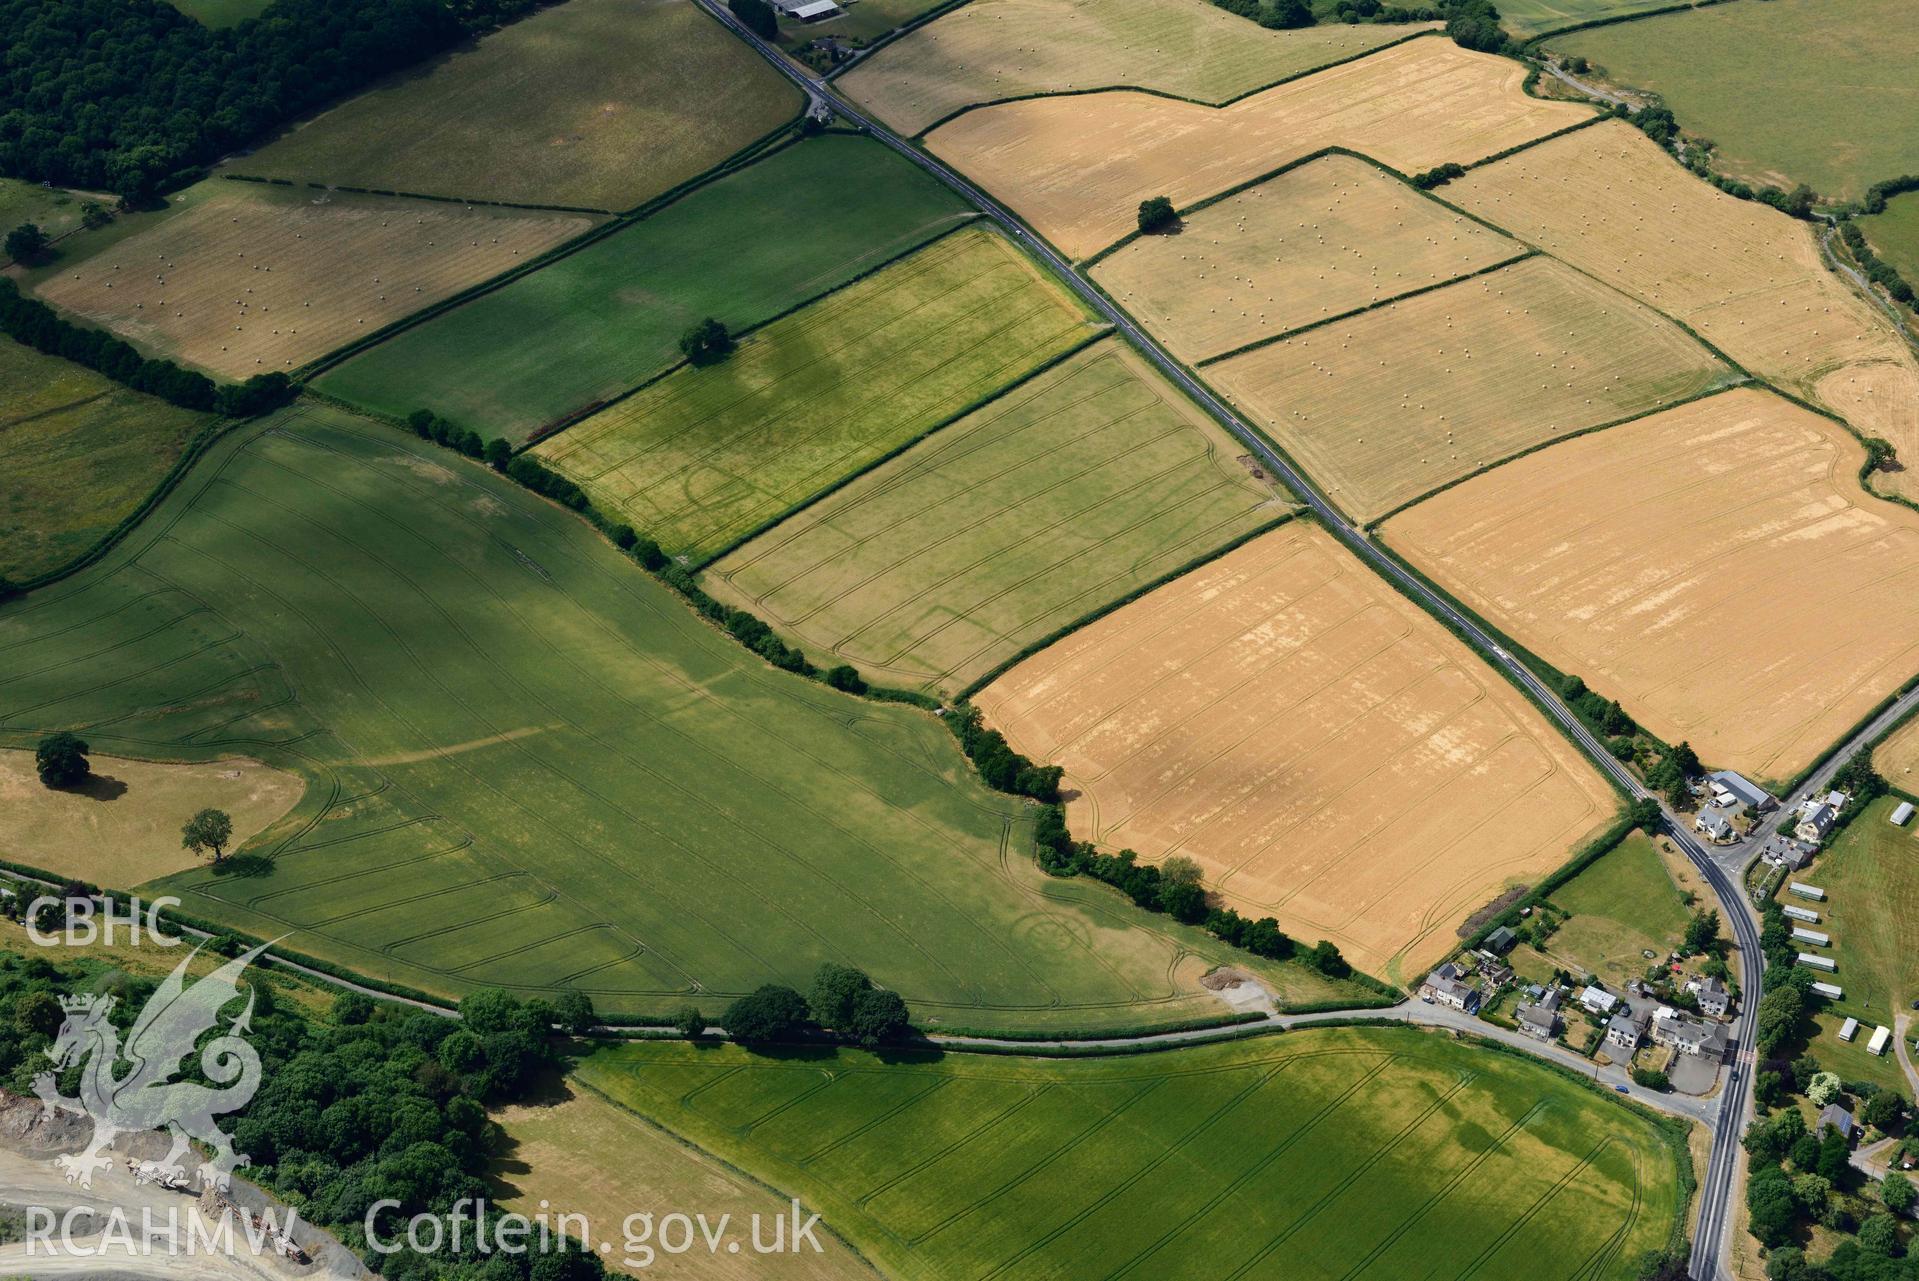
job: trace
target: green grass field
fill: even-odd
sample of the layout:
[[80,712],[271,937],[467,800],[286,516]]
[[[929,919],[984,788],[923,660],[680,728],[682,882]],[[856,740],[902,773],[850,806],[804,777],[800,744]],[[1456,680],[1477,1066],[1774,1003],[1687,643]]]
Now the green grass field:
[[1648,949],[1663,957],[1680,943],[1690,912],[1651,841],[1637,831],[1550,896],[1550,902],[1573,915],[1548,940],[1546,951],[1577,976],[1596,974],[1614,988],[1642,975],[1652,962],[1642,954]]
[[830,652],[876,679],[953,693],[1043,636],[1281,514],[1273,487],[1252,477],[1225,436],[1117,340],[1109,338],[1037,377],[716,562],[706,584],[710,591],[765,618],[816,657]]
[[229,27],[258,16],[271,4],[273,0],[168,0],[173,6],[210,28]]
[[805,103],[798,90],[690,0],[569,0],[521,20],[425,67],[392,78],[231,164],[245,174],[440,196],[622,211],[630,209],[710,168],[800,113]]
[[1826,903],[1810,903],[1786,893],[1780,901],[1810,907],[1822,914],[1823,922],[1810,927],[1830,934],[1834,945],[1828,949],[1809,947],[1802,950],[1829,953],[1838,964],[1837,975],[1829,980],[1843,987],[1844,997],[1830,1006],[1834,1017],[1857,1016],[1868,1031],[1907,1010],[1912,999],[1919,996],[1919,837],[1910,823],[1904,828],[1892,827],[1887,817],[1897,800],[1884,797],[1859,814],[1800,877],[1827,890]]
[[[62,236],[80,226],[82,204],[92,198],[83,193],[45,188],[39,184],[11,178],[0,178],[0,235],[24,223],[33,223],[50,237]],[[110,209],[114,201],[109,197],[100,201]],[[0,263],[8,260],[1,254]]]
[[677,340],[687,328],[709,314],[736,330],[757,324],[913,248],[971,214],[946,188],[877,142],[844,135],[825,135],[784,149],[517,281],[391,339],[329,372],[316,384],[324,391],[370,409],[400,415],[425,405],[485,433],[522,440],[542,426],[620,394],[679,359]]
[[[144,524],[98,566],[0,609],[0,745],[28,746],[49,729],[75,727],[100,752],[194,761],[240,752],[308,776],[306,798],[223,875],[196,869],[162,882],[189,910],[374,977],[451,995],[492,984],[522,992],[577,985],[610,1014],[666,1014],[691,997],[716,1014],[727,998],[770,979],[801,983],[827,958],[857,964],[905,994],[931,1025],[1115,1027],[1217,1015],[1225,1008],[1196,984],[1212,964],[1247,958],[1091,883],[1050,881],[1030,859],[1031,805],[984,790],[932,715],[858,700],[764,665],[570,515],[467,460],[339,411],[306,405],[225,436]],[[1259,967],[1289,1001],[1354,1000],[1360,993],[1292,965]]]
[[1888,200],[1884,213],[1858,217],[1857,223],[1877,255],[1901,273],[1908,283],[1919,282],[1919,193],[1906,193]]
[[136,508],[176,462],[184,447],[213,419],[128,390],[87,369],[0,337],[0,577],[18,582],[62,566],[84,552]]
[[1515,36],[1526,38],[1596,20],[1619,17],[1669,7],[1682,0],[1510,0],[1498,6],[1502,27]]
[[[1660,93],[1685,129],[1717,144],[1714,166],[1742,177],[1787,186],[1803,181],[1827,197],[1858,198],[1876,181],[1919,170],[1919,93],[1912,88],[1912,67],[1919,62],[1919,29],[1909,0],[1853,0],[1841,9],[1818,0],[1743,0],[1580,32],[1550,42],[1555,52],[1586,57],[1617,83]],[[1764,68],[1764,92],[1755,92],[1755,67]]]
[[731,1046],[629,1045],[599,1052],[580,1071],[590,1086],[801,1200],[891,1275],[903,1278],[1282,1277],[1289,1281],[1371,1278],[1630,1278],[1644,1253],[1664,1246],[1683,1209],[1676,1153],[1659,1130],[1587,1084],[1554,1073],[1519,1055],[1492,1053],[1408,1028],[1338,1028],[1146,1055],[1063,1060],[818,1051],[789,1058],[756,1057]]
[[657,539],[670,553],[698,560],[718,553],[785,512],[1071,348],[1097,331],[1084,308],[995,231],[965,227],[888,268],[762,329],[716,366],[683,369],[536,446],[536,455],[586,489],[598,507]]

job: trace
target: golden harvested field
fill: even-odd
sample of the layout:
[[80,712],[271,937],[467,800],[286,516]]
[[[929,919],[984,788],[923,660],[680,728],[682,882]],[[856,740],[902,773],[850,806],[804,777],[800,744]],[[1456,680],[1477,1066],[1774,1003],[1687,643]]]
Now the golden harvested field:
[[0,857],[109,887],[129,888],[200,863],[201,859],[181,847],[180,828],[195,812],[208,807],[224,809],[233,818],[233,850],[292,810],[306,790],[302,778],[251,759],[233,758],[198,764],[161,763],[100,755],[91,756],[93,778],[80,789],[56,791],[43,786],[37,778],[32,751],[0,749]]
[[1175,354],[1191,362],[1480,270],[1528,251],[1526,247],[1432,201],[1358,158],[1332,154],[1186,216],[1180,235],[1139,237],[1096,265],[1091,275]]
[[[615,1259],[625,1257],[625,1223],[632,1214],[704,1213],[711,1224],[730,1214],[734,1232],[747,1235],[752,1216],[759,1215],[770,1240],[772,1220],[790,1212],[788,1199],[699,1148],[568,1080],[560,1102],[509,1105],[494,1113],[511,1145],[498,1171],[493,1197],[504,1211],[551,1216],[558,1231],[560,1215],[583,1215],[593,1234],[592,1245],[608,1244]],[[876,1271],[831,1230],[815,1230],[822,1249],[770,1254],[697,1250],[678,1255],[656,1250],[641,1276],[718,1281],[878,1281]]]
[[1616,811],[1614,796],[1587,763],[1518,694],[1426,615],[1361,566],[1318,525],[1295,521],[1087,626],[1008,672],[977,696],[989,722],[1032,758],[1064,764],[1074,834],[1157,861],[1177,853],[1197,860],[1209,886],[1244,913],[1275,916],[1288,933],[1308,941],[1330,938],[1358,967],[1394,980],[1406,980],[1454,943],[1454,926],[1508,884],[1532,880],[1560,864]]
[[291,369],[519,264],[588,229],[594,220],[582,215],[530,212],[215,180],[175,198],[177,210],[135,235],[47,278],[36,291],[48,302],[112,329],[141,348],[178,359],[231,379]]
[[1672,403],[1711,387],[1730,373],[1708,350],[1649,309],[1547,257],[1536,256],[1506,268],[1324,326],[1210,365],[1206,376],[1300,461],[1350,516],[1367,521],[1471,472],[1545,441]]
[[925,139],[932,152],[969,174],[1073,258],[1086,257],[1136,229],[1138,202],[1162,194],[1184,207],[1328,146],[1341,144],[1407,174],[1447,162],[1470,162],[1593,117],[1589,107],[1531,99],[1520,91],[1526,68],[1512,60],[1470,52],[1442,38],[1421,38],[1216,108],[1127,90],[1026,100],[981,108],[933,130]]
[[1070,622],[1274,519],[1284,510],[1270,481],[1255,478],[1239,460],[1244,450],[1117,338],[1102,341],[1020,386],[717,561],[706,585],[719,598],[764,617],[818,658],[825,653],[855,664],[870,677],[928,688],[960,689]]
[[1909,469],[1879,477],[1874,483],[1919,497],[1919,363],[1879,312],[1825,267],[1812,228],[1758,203],[1736,200],[1691,175],[1642,133],[1623,122],[1609,122],[1541,145],[1471,173],[1444,188],[1450,200],[1685,322],[1752,372],[1845,417],[1863,433],[1890,439]]
[[1878,769],[1898,788],[1907,793],[1919,793],[1919,718],[1914,718],[1881,743],[1874,753],[1874,761]]
[[860,64],[837,83],[842,90],[902,133],[915,134],[970,105],[1024,96],[1127,86],[1218,104],[1289,77],[1361,54],[1438,24],[1372,26],[1329,24],[1296,30],[1269,30],[1202,0],[976,0],[911,33]]
[[1767,392],[1744,387],[1564,444],[1496,469],[1408,510],[1384,524],[1384,536],[1420,568],[1541,657],[1619,700],[1638,721],[1671,743],[1687,739],[1708,762],[1776,781],[1790,778],[1919,668],[1919,514],[1862,493],[1855,479],[1864,451],[1842,427]]

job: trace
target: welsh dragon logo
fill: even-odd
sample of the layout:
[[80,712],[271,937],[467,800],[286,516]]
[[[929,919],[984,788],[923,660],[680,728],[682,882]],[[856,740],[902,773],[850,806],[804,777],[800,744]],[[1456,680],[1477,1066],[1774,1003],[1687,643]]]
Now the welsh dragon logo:
[[91,995],[61,999],[67,1016],[48,1054],[58,1072],[84,1062],[77,1100],[59,1095],[54,1071],[38,1075],[33,1086],[49,1114],[64,1112],[88,1116],[95,1129],[86,1151],[57,1158],[69,1182],[91,1188],[93,1174],[111,1163],[103,1153],[119,1135],[166,1129],[174,1142],[160,1169],[184,1182],[187,1174],[181,1163],[193,1139],[213,1148],[214,1157],[200,1166],[200,1182],[224,1189],[230,1185],[232,1171],[250,1160],[234,1151],[231,1137],[220,1130],[213,1118],[246,1106],[260,1085],[261,1063],[246,1039],[255,1000],[249,988],[246,1005],[219,1034],[198,1048],[200,1071],[213,1086],[175,1079],[204,1035],[218,1027],[220,1011],[240,997],[239,977],[266,945],[246,952],[190,986],[185,982],[187,967],[200,948],[181,961],[144,1006],[122,1045],[118,1029],[108,1020],[116,998]]

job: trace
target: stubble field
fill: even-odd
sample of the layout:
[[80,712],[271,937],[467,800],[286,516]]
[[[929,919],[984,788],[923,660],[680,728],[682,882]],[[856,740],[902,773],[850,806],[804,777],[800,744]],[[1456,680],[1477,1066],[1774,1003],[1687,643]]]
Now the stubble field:
[[1823,264],[1813,229],[1763,205],[1726,196],[1684,170],[1652,141],[1624,122],[1609,122],[1543,144],[1470,173],[1445,189],[1450,200],[1687,324],[1749,370],[1843,416],[1864,434],[1890,439],[1909,470],[1879,477],[1874,483],[1914,497],[1919,491],[1919,362],[1874,306],[1859,298]]
[[1405,982],[1454,944],[1453,927],[1508,885],[1562,865],[1617,809],[1614,797],[1587,763],[1516,693],[1424,614],[1367,571],[1316,526],[1299,523],[1277,529],[1074,633],[1012,669],[977,695],[988,721],[1029,757],[1064,765],[1072,830],[1108,849],[1130,848],[1154,863],[1177,853],[1197,861],[1208,885],[1245,914],[1275,916],[1286,933],[1311,941],[1326,937],[1366,971]]
[[184,410],[123,387],[90,370],[0,337],[0,579],[20,582],[55,569],[84,552],[139,506],[175,463],[191,440],[214,421],[212,416]]
[[1150,5],[1121,0],[976,0],[907,35],[847,74],[837,83],[849,96],[901,132],[912,136],[970,105],[1023,96],[1128,86],[1216,104],[1395,41],[1433,25],[1350,26],[1331,24],[1296,30],[1271,30],[1200,0],[1162,0]]
[[262,372],[286,372],[458,291],[524,263],[593,226],[584,215],[517,211],[215,180],[174,198],[175,210],[135,234],[45,277],[36,292],[56,306],[109,328],[140,347],[237,381]]
[[1363,313],[1210,365],[1205,375],[1298,459],[1344,511],[1362,523],[1521,450],[1698,394],[1730,376],[1728,369],[1682,330],[1630,299],[1546,257],[1536,256],[1507,268]]
[[[1769,0],[1765,3],[1717,5],[1597,28],[1553,39],[1553,52],[1586,57],[1618,84],[1657,92],[1687,130],[1714,142],[1714,168],[1787,189],[1802,181],[1828,197],[1858,200],[1874,182],[1919,170],[1919,94],[1912,85],[1912,69],[1919,60],[1919,25],[1907,0],[1852,0],[1839,11],[1819,0]],[[1752,73],[1765,68],[1765,91],[1756,93]]]
[[1592,1281],[1627,1281],[1644,1253],[1662,1247],[1684,1207],[1672,1141],[1592,1087],[1552,1073],[1519,1055],[1494,1054],[1406,1028],[1336,1028],[1144,1055],[1083,1059],[827,1052],[809,1061],[756,1057],[733,1046],[623,1045],[588,1059],[582,1077],[618,1101],[803,1199],[889,1273],[903,1278],[1285,1277],[1290,1281],[1426,1276],[1535,1277],[1549,1254],[1552,1274]]
[[568,0],[510,25],[420,70],[400,74],[231,163],[234,170],[253,175],[458,198],[624,211],[712,167],[799,114],[804,104],[800,92],[690,0]]
[[1266,965],[1136,907],[1105,886],[1046,879],[1030,858],[1032,806],[986,790],[933,716],[851,698],[766,666],[569,514],[469,461],[339,411],[305,405],[227,435],[131,537],[102,562],[48,590],[0,606],[0,744],[27,748],[51,728],[75,728],[100,752],[197,763],[243,753],[309,780],[301,804],[225,876],[204,867],[159,882],[193,913],[371,977],[453,997],[489,985],[525,994],[576,985],[607,1015],[667,1015],[689,999],[711,1013],[765,981],[804,984],[826,959],[858,965],[903,994],[926,1026],[1113,1028],[1216,1015],[1224,1007],[1197,982],[1215,964],[1250,965],[1288,1001],[1355,1000],[1360,993],[1293,965]]
[[1085,258],[1135,229],[1139,201],[1164,194],[1182,207],[1238,185],[1327,146],[1346,146],[1407,174],[1446,162],[1471,162],[1593,117],[1588,107],[1530,99],[1520,91],[1526,68],[1514,61],[1466,51],[1446,39],[1417,39],[1216,108],[1125,90],[1010,102],[967,113],[929,133],[926,145],[1007,204],[1070,257]]
[[306,786],[301,776],[244,758],[226,758],[195,764],[160,762],[92,754],[92,777],[77,789],[57,790],[44,787],[37,778],[33,753],[23,750],[0,750],[0,857],[103,886],[131,887],[199,864],[201,857],[182,847],[181,827],[206,806],[222,809],[232,818],[234,847],[246,843],[293,810]]
[[1524,246],[1432,201],[1360,159],[1332,154],[1183,217],[1180,234],[1142,236],[1099,262],[1090,274],[1174,353],[1188,362],[1202,361],[1238,347],[1490,267],[1527,251]]
[[1919,514],[1862,493],[1855,480],[1864,452],[1844,429],[1767,392],[1737,389],[1558,446],[1478,476],[1395,517],[1383,526],[1384,537],[1426,573],[1551,664],[1618,698],[1635,719],[1668,742],[1689,741],[1704,760],[1763,779],[1788,780],[1919,668]]
[[1873,759],[1878,769],[1898,788],[1908,793],[1919,794],[1919,718],[1914,718],[1890,735],[1875,749]]
[[422,406],[491,435],[522,441],[548,424],[591,408],[641,383],[679,359],[678,337],[705,317],[715,317],[735,332],[768,319],[920,245],[975,214],[942,185],[875,141],[834,133],[789,146],[571,254],[383,342],[326,373],[317,386],[362,408],[402,416]]
[[599,507],[655,538],[671,553],[698,559],[716,554],[770,520],[1080,343],[1096,332],[1084,308],[994,231],[965,227],[913,255],[754,334],[717,366],[684,368],[534,447],[539,458],[585,488]]
[[[503,1211],[537,1216],[584,1215],[594,1234],[590,1246],[609,1245],[616,1260],[625,1253],[626,1220],[635,1213],[671,1214],[667,1207],[697,1207],[712,1224],[729,1215],[733,1229],[749,1235],[752,1218],[757,1215],[770,1241],[773,1221],[791,1214],[788,1200],[738,1170],[569,1080],[559,1101],[509,1105],[494,1112],[510,1144],[496,1174],[501,1184],[489,1194]],[[715,1281],[878,1281],[876,1271],[824,1225],[814,1234],[823,1248],[774,1255],[713,1253],[672,1254],[655,1248],[643,1274],[650,1277]]]
[[1107,339],[1036,377],[722,558],[707,575],[707,590],[766,619],[821,662],[828,653],[874,678],[953,694],[1031,642],[1283,513],[1270,482],[1253,478],[1233,441],[1116,339]]

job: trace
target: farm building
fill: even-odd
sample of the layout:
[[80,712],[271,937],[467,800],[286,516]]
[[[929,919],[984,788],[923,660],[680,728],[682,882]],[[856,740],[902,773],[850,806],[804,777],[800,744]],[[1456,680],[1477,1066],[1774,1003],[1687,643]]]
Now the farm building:
[[1824,932],[1810,929],[1803,926],[1795,926],[1792,931],[1792,938],[1798,941],[1811,943],[1820,946],[1830,946],[1830,935]]
[[1823,900],[1825,896],[1823,888],[1802,882],[1794,881],[1789,884],[1789,889],[1795,894],[1814,900]]
[[1766,812],[1776,804],[1771,795],[1736,772],[1720,771],[1709,776],[1710,789],[1715,805],[1736,809],[1742,807],[1749,808],[1758,813]]
[[839,5],[833,0],[775,0],[775,7],[786,17],[803,23],[818,21],[841,13]]
[[1503,955],[1511,950],[1516,942],[1516,936],[1513,930],[1505,926],[1501,926],[1492,931],[1485,940],[1485,947],[1498,955]]
[[1820,919],[1819,913],[1813,910],[1796,906],[1786,906],[1782,909],[1784,915],[1793,920],[1809,923],[1818,923]]
[[1859,1026],[1859,1020],[1854,1017],[1847,1017],[1838,1032],[1838,1039],[1844,1042],[1851,1042],[1856,1036]]
[[1550,1041],[1556,1035],[1559,1025],[1558,1011],[1561,1001],[1559,991],[1555,989],[1545,993],[1539,1001],[1518,1007],[1514,1015],[1520,1031],[1539,1040]]
[[1579,1003],[1587,1010],[1597,1015],[1609,1014],[1617,1002],[1617,997],[1595,984],[1583,988],[1578,996]]
[[1762,845],[1760,855],[1767,863],[1783,867],[1789,871],[1799,871],[1809,863],[1815,851],[1814,846],[1777,832]]
[[1736,833],[1730,822],[1731,815],[1736,811],[1718,806],[1704,808],[1695,819],[1695,830],[1699,832],[1715,843],[1727,843],[1735,838]]
[[1817,954],[1801,952],[1796,957],[1798,964],[1828,972],[1836,972],[1836,963],[1834,959]]
[[1912,816],[1915,808],[1912,802],[1901,802],[1894,810],[1890,817],[1890,822],[1896,826],[1904,826]]
[[1891,1037],[1891,1029],[1884,1025],[1879,1025],[1874,1032],[1867,1046],[1868,1052],[1874,1055],[1882,1055]]
[[1816,1132],[1822,1132],[1828,1127],[1838,1130],[1848,1141],[1852,1138],[1856,1127],[1851,1112],[1835,1103],[1828,1105],[1820,1112],[1816,1127]]
[[1817,995],[1833,1000],[1840,999],[1843,995],[1843,989],[1838,985],[1821,982],[1816,982],[1811,985],[1811,990]]

